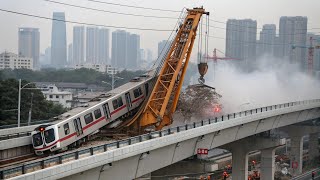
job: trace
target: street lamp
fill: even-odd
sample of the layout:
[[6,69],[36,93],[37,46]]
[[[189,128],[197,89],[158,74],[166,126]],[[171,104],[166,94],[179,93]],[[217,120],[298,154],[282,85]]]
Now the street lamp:
[[30,82],[21,87],[21,79],[19,79],[19,88],[18,103],[18,127],[20,127],[20,112],[21,98],[21,90],[24,89],[40,89],[38,88],[25,88],[27,85],[32,84],[34,83],[32,82]]
[[[111,73],[111,77],[112,79],[111,84],[105,81],[102,81],[102,83],[105,83],[111,85],[112,91],[114,88],[114,84],[117,80],[121,79],[125,79],[117,76],[115,76],[115,70]],[[118,79],[115,79],[116,78]]]

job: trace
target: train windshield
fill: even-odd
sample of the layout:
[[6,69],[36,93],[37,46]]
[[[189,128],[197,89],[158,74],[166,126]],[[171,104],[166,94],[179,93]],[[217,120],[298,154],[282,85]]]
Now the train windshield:
[[46,130],[44,133],[45,141],[46,143],[50,143],[54,141],[55,140],[54,129],[48,129],[50,130]]
[[34,134],[32,138],[33,138],[33,143],[35,147],[42,145],[43,143],[40,131],[39,133],[35,134]]

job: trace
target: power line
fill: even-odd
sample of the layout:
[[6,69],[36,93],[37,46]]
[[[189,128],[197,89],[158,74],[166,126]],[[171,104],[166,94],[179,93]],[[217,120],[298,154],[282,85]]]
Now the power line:
[[[124,13],[112,11],[105,10],[101,9],[93,8],[82,6],[77,5],[73,4],[60,2],[52,0],[43,0],[52,3],[68,6],[72,7],[76,7],[77,8],[89,10],[102,12],[107,13],[111,13],[123,15],[135,16],[138,17],[155,18],[172,19],[179,20],[180,18],[173,17],[157,16],[153,16],[137,14],[129,13]],[[219,29],[223,29],[226,30],[226,28],[211,26],[209,27],[211,27]],[[282,34],[285,35],[290,35],[305,34],[303,33],[297,33],[293,34]],[[263,34],[270,34],[268,33],[261,33],[257,32],[256,34],[258,35]],[[226,23],[219,21],[212,20],[212,21],[226,24]],[[245,31],[241,31],[232,29],[231,31],[243,32]],[[250,27],[244,26],[242,27],[251,28],[256,28],[254,27]],[[281,34],[279,33],[280,34],[275,34],[277,35]],[[314,32],[317,33],[319,32]],[[238,24],[237,26],[239,26]]]
[[[308,31],[307,33],[302,32],[300,33],[295,33],[291,34],[283,33],[275,33],[275,35],[293,35],[306,34],[307,36]],[[214,26],[209,26],[216,29],[227,30],[227,28],[220,27]],[[272,33],[266,33],[260,32],[256,32],[256,35],[266,34],[268,35],[272,35]],[[230,29],[230,31],[239,32],[244,32],[246,31],[242,31],[234,29]],[[310,33],[320,33],[320,32],[308,32]]]
[[[235,24],[229,24],[231,23],[228,24],[227,22],[212,20],[210,20],[210,21],[218,23],[223,24],[234,26],[243,27],[247,28],[251,28],[263,30],[263,28],[255,27],[249,27],[241,25]],[[300,31],[305,30],[309,30],[320,29],[320,28],[310,28],[308,29],[296,29],[298,30],[302,30]]]
[[117,6],[128,7],[130,8],[145,9],[157,11],[175,12],[181,12],[176,10],[163,9],[157,8],[153,8],[138,6],[129,5],[117,3],[112,3],[103,1],[95,0],[86,0],[88,1],[97,3],[106,4]]
[[90,26],[105,27],[112,28],[127,29],[134,30],[151,31],[156,31],[167,32],[171,32],[172,30],[161,29],[145,28],[130,27],[122,26],[115,26],[109,25],[97,24],[89,23],[74,21],[64,20],[52,18],[41,16],[25,13],[14,11],[2,9],[0,9],[0,11],[14,14],[26,16],[40,19],[44,19],[53,21],[57,21],[69,23],[83,25]]
[[113,11],[110,11],[101,9],[93,8],[82,6],[77,5],[73,4],[60,2],[52,0],[43,0],[51,3],[53,3],[67,6],[72,7],[83,9],[97,11],[106,13],[110,13],[124,15],[134,16],[138,17],[153,18],[171,19],[175,19],[175,20],[179,18],[173,17],[157,16],[147,15],[137,14],[129,13],[125,13]]

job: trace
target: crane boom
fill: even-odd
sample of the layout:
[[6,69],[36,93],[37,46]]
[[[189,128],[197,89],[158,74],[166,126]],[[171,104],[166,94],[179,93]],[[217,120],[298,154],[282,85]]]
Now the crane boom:
[[190,57],[194,43],[195,38],[198,25],[202,15],[205,14],[210,15],[202,8],[194,8],[192,9],[187,9],[188,13],[175,38],[166,57],[166,59],[160,72],[153,89],[145,106],[140,118],[139,126],[144,127],[152,125],[155,125],[156,129],[160,129],[163,127],[172,123],[172,113],[175,111],[183,81]]

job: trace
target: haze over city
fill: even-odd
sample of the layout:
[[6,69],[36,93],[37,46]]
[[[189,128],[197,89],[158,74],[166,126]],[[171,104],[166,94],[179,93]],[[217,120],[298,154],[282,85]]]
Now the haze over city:
[[[234,0],[212,1],[201,1],[185,0],[187,1],[173,0],[154,1],[140,0],[136,1],[130,0],[121,0],[116,2],[122,4],[126,4],[135,6],[150,7],[180,11],[185,7],[204,6],[210,13],[210,19],[226,23],[227,19],[249,19],[257,20],[258,28],[262,28],[262,24],[276,24],[279,29],[279,18],[282,16],[308,16],[308,29],[320,27],[320,23],[317,19],[320,15],[318,8],[320,4],[319,0],[310,0],[301,2],[297,0],[262,0],[258,1],[254,0],[248,0],[238,1]],[[1,9],[9,10],[32,14],[52,18],[52,12],[65,12],[66,20],[106,25],[159,29],[172,30],[176,22],[176,19],[145,18],[101,12],[76,8],[50,2],[43,0],[28,0],[28,2],[17,0],[5,0],[1,2]],[[39,28],[40,32],[40,52],[43,53],[46,48],[50,46],[51,38],[51,29],[52,23],[50,20],[46,20],[22,16],[4,12],[0,12],[0,21],[5,23],[0,30],[1,39],[0,48],[1,52],[5,50],[13,52],[17,52],[18,48],[18,38],[17,33],[19,27],[32,27]],[[128,8],[117,6],[92,2],[84,0],[74,0],[70,1],[56,1],[88,7],[118,12],[157,16],[161,16],[177,18],[180,13],[174,12],[169,12],[153,11],[145,9]],[[139,34],[141,38],[141,48],[147,48],[152,50],[154,57],[157,53],[157,42],[168,38],[169,32],[140,31],[134,30],[127,30],[132,33]],[[224,29],[210,28],[210,34],[216,37],[225,38],[225,33],[226,24],[214,22],[210,22],[210,25]],[[214,38],[210,38],[209,45],[210,49],[217,48],[224,51],[225,47],[225,39]],[[67,44],[72,43],[72,29],[76,24],[67,23]],[[310,32],[319,32],[320,29],[314,29]],[[110,28],[113,32],[116,28]],[[114,1],[105,1],[109,3]]]

